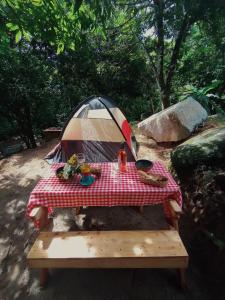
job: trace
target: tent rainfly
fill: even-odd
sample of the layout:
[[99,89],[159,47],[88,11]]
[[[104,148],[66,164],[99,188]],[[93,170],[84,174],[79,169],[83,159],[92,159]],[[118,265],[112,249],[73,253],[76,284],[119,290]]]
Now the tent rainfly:
[[122,142],[125,142],[125,147],[127,154],[127,161],[136,161],[136,139],[128,122],[121,111],[112,100],[104,96],[91,96],[79,104],[74,110],[70,116],[63,129],[61,135],[61,141],[45,158],[49,163],[66,162],[73,153],[85,153],[86,162],[113,162],[117,157],[118,151]]

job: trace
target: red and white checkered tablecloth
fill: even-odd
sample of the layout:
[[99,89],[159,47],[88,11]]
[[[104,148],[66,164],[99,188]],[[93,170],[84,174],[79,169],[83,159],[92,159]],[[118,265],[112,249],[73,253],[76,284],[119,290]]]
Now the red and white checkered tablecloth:
[[[146,205],[165,204],[168,197],[172,197],[177,201],[179,205],[182,205],[182,197],[179,187],[170,174],[161,163],[155,161],[151,172],[158,173],[167,176],[169,179],[167,186],[163,188],[151,186],[140,182],[139,177],[134,163],[127,163],[127,173],[116,172],[114,163],[102,163],[101,165],[102,171],[101,178],[95,180],[95,181],[90,187],[82,187],[79,182],[80,176],[76,176],[70,181],[60,181],[55,175],[55,170],[64,164],[54,164],[52,167],[52,171],[50,177],[46,179],[41,179],[32,192],[29,199],[27,207],[27,215],[29,216],[33,208],[39,206],[47,207],[50,209],[56,207],[67,207],[90,206],[139,206]],[[96,164],[91,165],[96,166]]]

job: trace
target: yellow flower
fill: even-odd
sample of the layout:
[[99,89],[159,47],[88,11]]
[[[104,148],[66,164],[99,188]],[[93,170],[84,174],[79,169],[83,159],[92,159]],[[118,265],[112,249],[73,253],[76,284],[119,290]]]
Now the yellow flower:
[[73,154],[68,161],[68,164],[72,166],[76,166],[77,164],[77,158],[76,154]]

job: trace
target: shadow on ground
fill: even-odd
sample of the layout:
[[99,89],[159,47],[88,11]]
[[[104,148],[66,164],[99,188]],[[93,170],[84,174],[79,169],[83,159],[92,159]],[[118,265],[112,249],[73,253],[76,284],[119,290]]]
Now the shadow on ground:
[[36,295],[31,295],[26,299],[50,299],[75,299],[98,299],[132,300],[141,299],[145,300],[154,299],[203,299],[209,299],[207,292],[202,289],[200,282],[196,281],[194,283],[195,287],[192,286],[192,290],[185,293],[178,288],[176,278],[176,271],[172,270],[166,270],[130,269],[118,269],[111,270],[107,269],[103,270],[87,270],[61,269],[53,272],[47,289],[42,291]]

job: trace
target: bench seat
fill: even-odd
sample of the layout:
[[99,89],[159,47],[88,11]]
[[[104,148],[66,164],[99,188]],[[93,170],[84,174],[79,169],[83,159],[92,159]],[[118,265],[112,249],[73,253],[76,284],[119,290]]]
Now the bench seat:
[[187,268],[188,262],[188,255],[177,231],[173,230],[150,231],[142,230],[140,231],[87,231],[65,232],[40,232],[28,255],[28,262],[31,268],[175,268],[182,269]]

